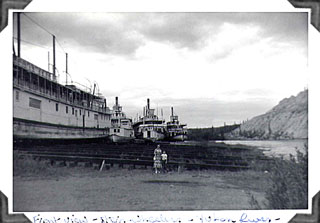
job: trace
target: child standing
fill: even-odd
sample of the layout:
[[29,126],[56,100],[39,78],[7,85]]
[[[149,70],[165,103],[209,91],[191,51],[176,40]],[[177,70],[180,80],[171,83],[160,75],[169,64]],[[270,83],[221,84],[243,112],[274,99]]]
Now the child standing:
[[166,168],[167,162],[168,157],[165,151],[163,151],[163,153],[161,155],[162,166],[163,172],[166,172]]

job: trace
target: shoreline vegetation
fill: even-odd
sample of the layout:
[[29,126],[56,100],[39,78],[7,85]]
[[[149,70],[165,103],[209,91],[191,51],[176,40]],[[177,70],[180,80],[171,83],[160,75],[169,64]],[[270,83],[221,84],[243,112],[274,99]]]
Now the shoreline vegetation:
[[[256,130],[244,130],[240,131],[242,125],[238,124],[228,125],[218,127],[192,128],[188,128],[188,140],[195,141],[202,141],[225,140],[300,140],[309,139],[304,137],[298,138],[293,138],[289,136],[285,136],[281,131],[277,134],[269,135],[265,135],[265,132]],[[235,130],[238,134],[232,134]]]
[[202,141],[217,140],[222,140],[226,139],[225,134],[229,133],[234,130],[240,127],[240,125],[239,124],[235,124],[233,125],[227,125],[220,127],[216,127],[198,128],[188,128],[188,140]]
[[[68,210],[72,211],[91,210],[114,210],[136,210],[140,211],[157,210],[213,210],[232,209],[236,210],[249,209],[308,209],[308,156],[306,144],[304,153],[296,150],[297,156],[290,156],[289,160],[279,157],[268,158],[264,162],[253,157],[248,170],[229,171],[217,170],[195,170],[179,169],[160,174],[154,174],[151,168],[133,168],[129,166],[121,167],[115,166],[99,171],[99,167],[68,166],[53,164],[48,160],[41,160],[30,157],[18,158],[17,151],[14,151],[13,164],[14,174],[13,178],[14,184],[14,211],[51,211]],[[61,202],[66,198],[70,201],[65,203]],[[42,199],[46,200],[46,204],[38,201]],[[256,157],[258,153],[252,152]],[[231,149],[236,147],[226,146]],[[250,151],[256,150],[250,147]],[[155,193],[158,189],[160,194]],[[37,205],[28,205],[32,203]]]

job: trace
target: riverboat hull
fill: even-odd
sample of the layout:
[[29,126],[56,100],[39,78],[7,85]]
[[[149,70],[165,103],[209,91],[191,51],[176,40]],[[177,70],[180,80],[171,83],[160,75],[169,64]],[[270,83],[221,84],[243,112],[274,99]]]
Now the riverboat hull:
[[124,136],[113,134],[109,136],[110,140],[115,143],[117,143],[130,142],[134,140],[134,139],[135,138],[131,137]]
[[169,138],[168,140],[171,141],[183,141],[187,140],[187,136],[184,134],[179,134],[181,135],[176,135]]
[[14,118],[13,123],[13,134],[14,138],[19,139],[87,139],[104,138],[108,138],[109,130],[106,128],[89,128],[75,127],[53,124]]
[[154,141],[152,142],[162,140],[165,138],[165,134],[164,133],[153,130],[144,130],[143,133],[143,139],[149,141]]

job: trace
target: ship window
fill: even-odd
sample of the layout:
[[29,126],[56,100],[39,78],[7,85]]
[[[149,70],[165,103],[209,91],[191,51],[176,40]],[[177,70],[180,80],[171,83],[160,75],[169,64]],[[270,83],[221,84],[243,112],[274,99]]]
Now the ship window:
[[41,101],[33,98],[29,98],[29,106],[35,108],[40,109],[41,103]]
[[79,115],[81,116],[81,108],[79,111]]
[[98,120],[98,114],[94,114],[94,120]]
[[72,115],[74,115],[74,108],[72,106]]
[[77,110],[75,110],[75,115],[77,118]]
[[58,103],[56,103],[56,111],[58,111]]
[[114,132],[117,132],[117,129],[114,129]]
[[118,129],[118,134],[120,131],[120,129]]
[[68,106],[66,106],[66,113],[68,113]]
[[16,91],[16,101],[19,101],[19,91]]
[[90,114],[88,110],[88,116],[89,118],[89,114]]

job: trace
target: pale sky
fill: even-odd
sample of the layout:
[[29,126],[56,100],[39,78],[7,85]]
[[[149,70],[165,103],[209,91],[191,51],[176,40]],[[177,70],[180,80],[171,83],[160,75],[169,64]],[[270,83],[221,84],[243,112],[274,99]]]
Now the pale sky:
[[48,33],[30,21],[29,17],[57,37],[57,60],[61,83],[65,83],[65,57],[63,51],[69,54],[69,72],[73,81],[89,86],[98,83],[99,90],[107,99],[108,106],[113,107],[115,95],[119,97],[120,103],[127,114],[133,118],[142,113],[142,108],[149,97],[151,101],[151,108],[163,109],[164,117],[168,121],[171,105],[182,122],[187,123],[189,127],[207,127],[238,123],[249,118],[265,113],[285,97],[297,94],[308,86],[307,67],[308,44],[307,13],[290,13],[285,13],[27,13],[28,18],[21,14],[22,37],[22,57],[45,69],[48,69],[48,50],[52,61],[52,38]]

